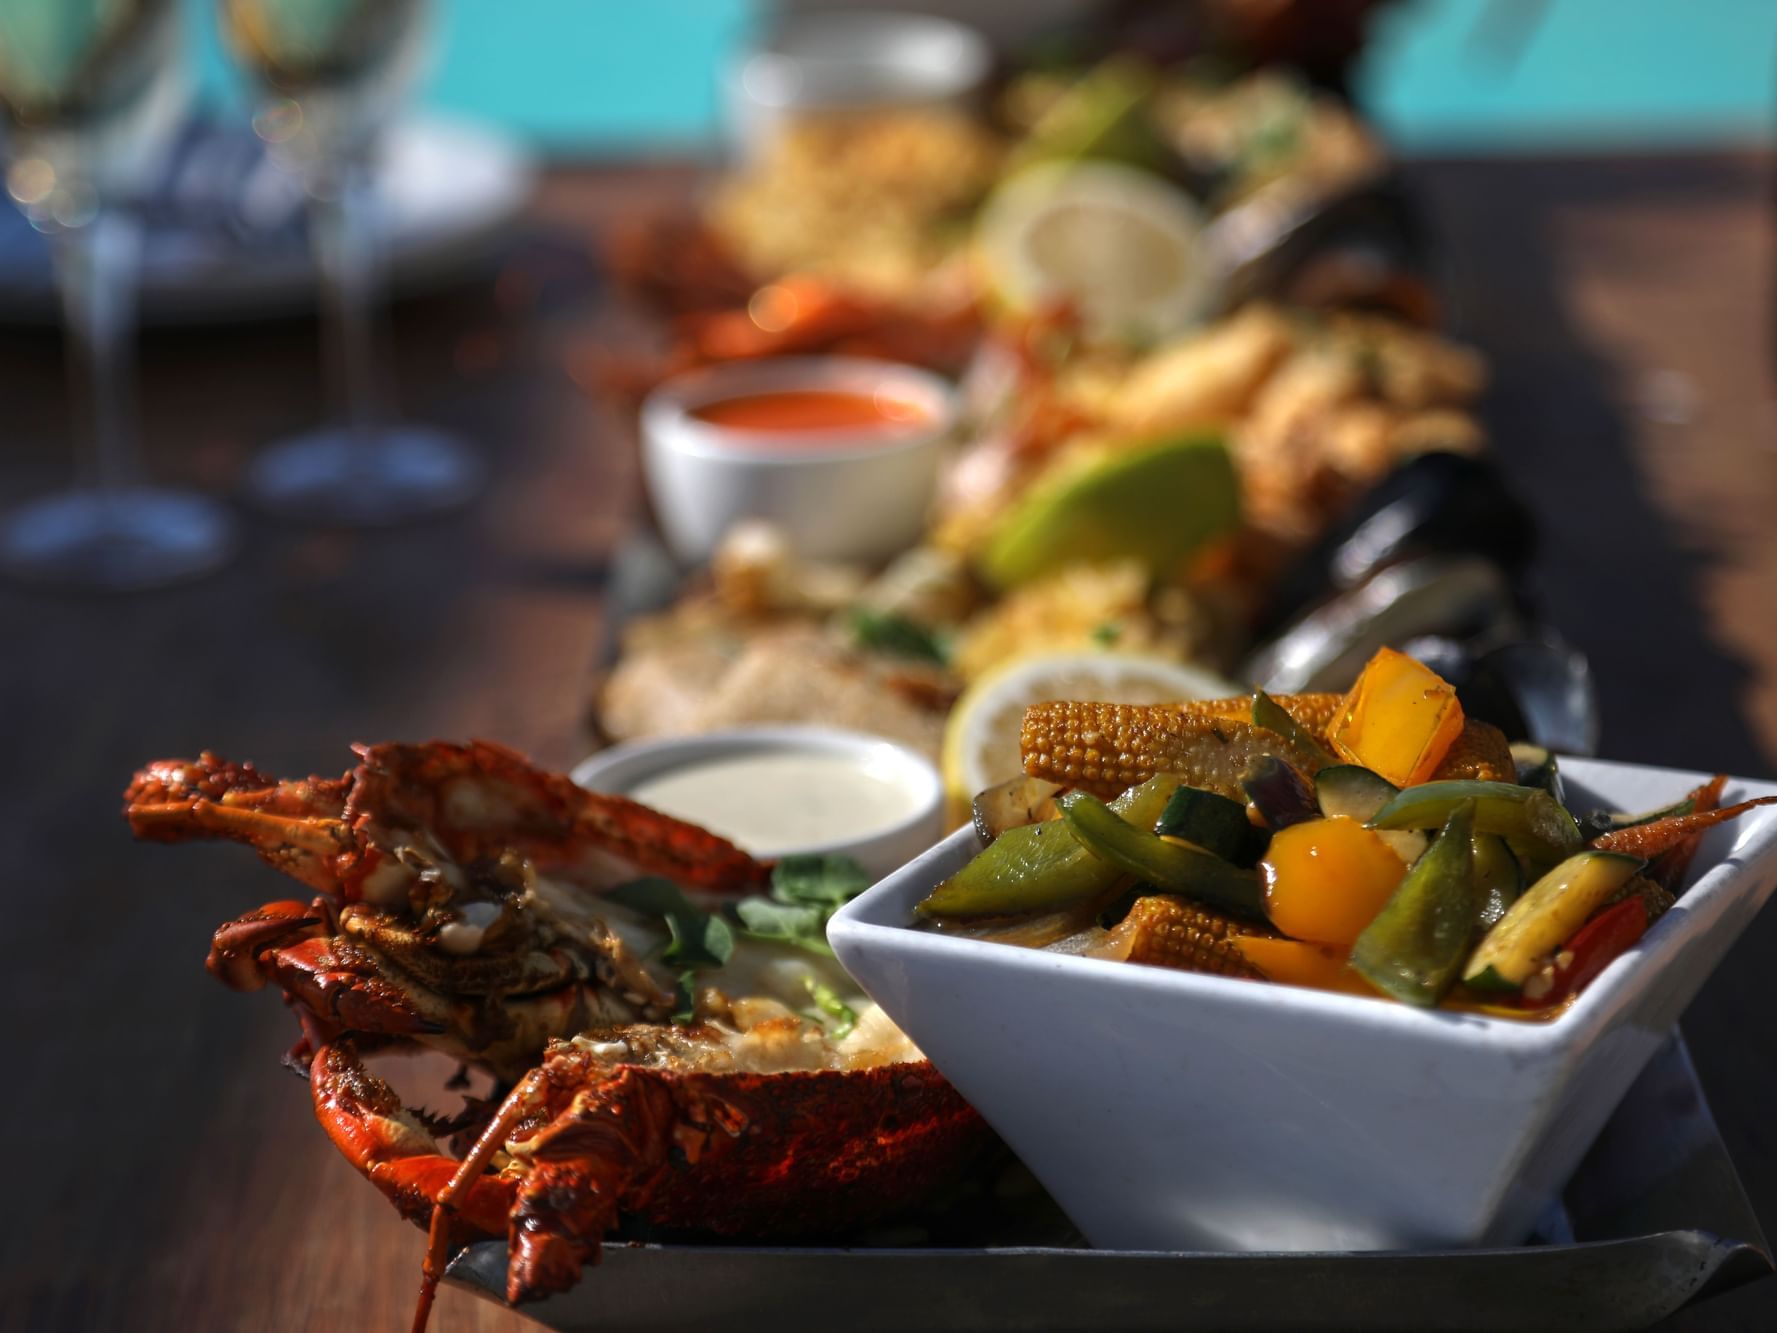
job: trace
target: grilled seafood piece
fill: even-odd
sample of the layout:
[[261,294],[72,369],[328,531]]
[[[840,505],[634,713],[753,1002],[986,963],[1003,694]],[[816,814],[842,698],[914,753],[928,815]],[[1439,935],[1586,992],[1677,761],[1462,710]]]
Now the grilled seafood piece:
[[430,1220],[430,1240],[416,1328],[424,1324],[433,1289],[453,1248],[479,1236],[509,1238],[508,1299],[516,1303],[568,1288],[599,1255],[603,1238],[625,1217],[668,1231],[782,1237],[854,1229],[917,1202],[964,1166],[992,1138],[977,1114],[925,1063],[896,1062],[897,1043],[830,1042],[805,1021],[783,1011],[742,1031],[722,1025],[616,1027],[552,1043],[542,1063],[511,1090],[460,1162],[443,1153],[427,1124],[366,1068],[350,1040],[324,1046],[316,1055],[310,1075],[317,1116],[339,1150],[413,1221]]

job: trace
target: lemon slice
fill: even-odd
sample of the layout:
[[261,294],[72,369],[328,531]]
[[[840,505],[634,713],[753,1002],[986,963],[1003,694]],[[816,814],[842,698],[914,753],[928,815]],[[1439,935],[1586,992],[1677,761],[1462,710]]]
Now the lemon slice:
[[1035,655],[1017,659],[984,674],[961,695],[947,719],[941,761],[947,793],[955,809],[964,810],[975,794],[1022,772],[1019,739],[1023,712],[1034,703],[1064,699],[1130,703],[1156,703],[1236,696],[1245,690],[1205,669],[1163,658],[1108,652]]
[[1111,447],[1049,470],[995,522],[978,557],[980,572],[997,588],[1013,587],[1068,564],[1134,558],[1162,577],[1205,542],[1234,528],[1239,518],[1238,490],[1232,462],[1219,435],[1200,434]]
[[1003,183],[987,201],[977,225],[977,251],[988,289],[1013,311],[1026,312],[1060,302],[1072,303],[1093,336],[1149,341],[1190,326],[1205,314],[1219,284],[1219,268],[1205,239],[1203,213],[1188,195],[1155,174],[1119,163],[1091,160],[1042,164],[1019,172]]

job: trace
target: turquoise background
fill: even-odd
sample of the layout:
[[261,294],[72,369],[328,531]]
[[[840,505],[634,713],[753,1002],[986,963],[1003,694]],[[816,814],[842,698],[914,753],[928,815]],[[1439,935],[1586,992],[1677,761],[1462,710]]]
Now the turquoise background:
[[[1411,0],[1385,16],[1360,76],[1361,96],[1393,141],[1403,148],[1428,151],[1692,144],[1770,138],[1777,132],[1777,0],[1423,0]],[[765,6],[752,0],[438,0],[440,43],[424,96],[430,106],[502,122],[558,150],[603,153],[694,145],[709,141],[717,126],[717,72],[761,22]],[[223,82],[207,12],[196,26],[207,85]],[[1494,36],[1528,13],[1539,17],[1514,55]]]

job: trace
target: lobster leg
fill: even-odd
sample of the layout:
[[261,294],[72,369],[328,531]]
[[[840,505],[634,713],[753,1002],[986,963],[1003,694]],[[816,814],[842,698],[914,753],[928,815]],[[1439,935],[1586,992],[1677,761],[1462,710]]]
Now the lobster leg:
[[319,900],[310,906],[290,899],[268,903],[221,926],[214,933],[205,969],[232,988],[243,992],[261,989],[269,978],[264,956],[266,952],[312,935],[329,921],[325,904]]
[[513,1089],[437,1197],[428,1226],[428,1245],[422,1268],[422,1282],[413,1324],[413,1333],[424,1333],[439,1282],[443,1275],[454,1237],[460,1231],[463,1203],[482,1178],[491,1159],[525,1116],[534,1110],[545,1088],[544,1071],[535,1068]]
[[550,1039],[614,1017],[604,1012],[611,998],[599,987],[578,981],[493,1004],[484,997],[457,998],[406,974],[384,954],[348,936],[328,932],[332,906],[321,898],[308,908],[292,900],[267,904],[218,929],[205,966],[223,982],[238,990],[257,990],[269,982],[281,989],[296,1013],[304,1033],[285,1061],[301,1072],[310,1052],[343,1036],[417,1038],[458,1058],[485,1066],[507,1082],[521,1077]]
[[[441,1194],[459,1170],[460,1164],[444,1153],[421,1119],[406,1109],[391,1088],[365,1068],[352,1041],[340,1040],[319,1048],[310,1066],[310,1084],[317,1118],[338,1150],[412,1221],[428,1218]],[[503,1235],[514,1192],[511,1180],[481,1173],[455,1195],[454,1214],[479,1235]]]
[[447,1001],[417,986],[396,984],[368,951],[341,937],[316,934],[289,946],[262,953],[259,960],[267,975],[315,1020],[321,1032],[330,1036],[353,1032],[403,1036],[436,1034],[445,1031],[451,1017]]
[[317,890],[338,893],[341,863],[356,854],[359,845],[349,824],[342,819],[346,784],[343,780],[313,778],[279,782],[266,778],[249,764],[232,763],[206,751],[196,760],[158,760],[138,773],[125,794],[125,811],[133,831],[141,839],[170,842],[221,837],[246,843],[277,868]]
[[511,750],[486,742],[359,746],[360,764],[342,777],[272,781],[253,768],[205,752],[194,760],[160,759],[138,773],[125,793],[125,812],[138,838],[169,842],[219,837],[246,843],[277,868],[310,886],[348,902],[368,898],[383,906],[401,906],[415,872],[401,861],[404,851],[467,865],[514,852],[592,892],[643,873],[659,874],[705,889],[740,892],[765,884],[771,868],[714,834],[621,797],[584,791],[562,775],[539,769]]
[[571,1287],[583,1266],[599,1260],[602,1237],[614,1226],[628,1196],[664,1169],[678,1116],[670,1086],[643,1069],[625,1065],[613,1077],[601,1079],[577,1092],[569,1106],[528,1143],[532,1168],[518,1188],[508,1238],[512,1254],[507,1296],[513,1304]]

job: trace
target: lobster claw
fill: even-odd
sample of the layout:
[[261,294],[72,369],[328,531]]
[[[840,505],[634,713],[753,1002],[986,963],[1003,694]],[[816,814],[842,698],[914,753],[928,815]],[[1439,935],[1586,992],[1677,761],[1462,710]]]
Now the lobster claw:
[[325,905],[319,902],[312,905],[290,900],[270,902],[220,926],[213,934],[211,948],[205,962],[206,969],[229,987],[246,993],[264,987],[269,977],[261,955],[306,937],[328,921]]
[[267,978],[274,981],[312,1018],[320,1033],[330,1039],[344,1033],[402,1036],[435,1035],[446,1031],[450,1016],[443,998],[390,980],[375,960],[339,937],[317,933],[261,956]]

